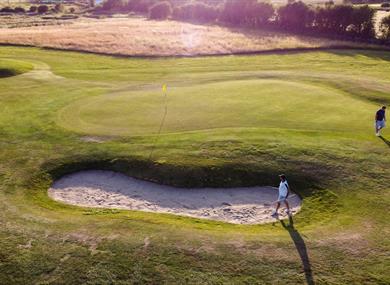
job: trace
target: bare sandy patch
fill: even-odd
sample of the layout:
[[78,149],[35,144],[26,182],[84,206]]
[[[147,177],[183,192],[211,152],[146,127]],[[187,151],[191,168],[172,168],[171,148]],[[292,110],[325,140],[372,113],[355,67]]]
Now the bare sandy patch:
[[84,136],[80,138],[81,141],[91,143],[103,143],[109,140],[106,138],[95,136]]
[[[237,224],[257,224],[271,222],[276,219],[270,216],[279,193],[275,187],[212,188],[178,188],[135,179],[119,173],[108,171],[83,171],[66,176],[56,181],[48,191],[49,196],[53,199],[64,203],[86,207],[111,208],[161,213],[168,213],[172,214],[227,222]],[[289,199],[293,214],[299,212],[301,205],[301,201],[299,197],[293,194]],[[278,218],[285,218],[286,214],[282,211]]]

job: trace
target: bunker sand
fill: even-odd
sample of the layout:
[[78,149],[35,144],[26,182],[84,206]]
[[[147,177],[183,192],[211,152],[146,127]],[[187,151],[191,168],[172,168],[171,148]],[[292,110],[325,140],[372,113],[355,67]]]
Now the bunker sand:
[[[86,207],[109,208],[144,211],[148,212],[165,213],[220,221],[237,224],[258,224],[271,222],[276,219],[270,216],[278,195],[277,187],[214,188],[178,188],[135,179],[119,173],[108,171],[97,171],[93,170],[74,173],[63,177],[54,183],[48,191],[49,196],[53,199],[64,203]],[[289,202],[293,213],[297,213],[301,206],[301,199],[296,195],[291,195]],[[282,210],[279,219],[287,216]]]

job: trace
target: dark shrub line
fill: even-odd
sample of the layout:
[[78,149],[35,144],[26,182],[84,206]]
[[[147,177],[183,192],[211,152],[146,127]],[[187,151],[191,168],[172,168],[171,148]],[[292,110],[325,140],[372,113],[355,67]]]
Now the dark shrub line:
[[132,12],[148,14],[150,19],[167,19],[171,18],[176,20],[206,23],[217,23],[237,27],[264,28],[291,32],[297,34],[325,37],[337,39],[377,43],[384,43],[390,40],[390,20],[386,18],[381,21],[381,32],[379,36],[375,35],[374,20],[375,10],[367,6],[335,5],[331,0],[322,6],[312,6],[300,1],[290,1],[285,5],[277,8],[268,2],[261,2],[257,0],[227,0],[223,1],[205,0],[190,1],[170,0],[106,0],[101,7],[96,8],[100,11]]

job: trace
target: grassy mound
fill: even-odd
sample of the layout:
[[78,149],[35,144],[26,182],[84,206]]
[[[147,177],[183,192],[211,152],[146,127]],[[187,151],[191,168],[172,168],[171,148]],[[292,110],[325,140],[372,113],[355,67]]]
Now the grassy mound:
[[29,71],[33,69],[33,65],[29,63],[19,61],[15,60],[3,59],[0,58],[0,78],[7,77],[15,76]]
[[[0,56],[23,59],[43,68],[30,76],[4,78],[0,92],[0,135],[0,203],[2,227],[0,231],[0,283],[9,284],[37,283],[98,284],[122,283],[173,284],[300,284],[314,280],[321,284],[385,284],[389,281],[386,269],[387,235],[389,224],[386,215],[390,200],[388,193],[390,157],[387,129],[381,139],[374,136],[373,117],[380,104],[390,103],[389,56],[386,52],[342,51],[275,54],[251,56],[163,59],[129,59],[25,48],[0,47]],[[53,180],[65,174],[84,169],[114,170],[139,178],[176,186],[232,186],[277,185],[279,172],[285,172],[293,189],[304,198],[302,211],[294,218],[294,225],[287,222],[258,226],[240,226],[168,215],[129,211],[87,209],[60,204],[49,199],[46,192]],[[161,87],[168,84],[168,97],[163,97]]]

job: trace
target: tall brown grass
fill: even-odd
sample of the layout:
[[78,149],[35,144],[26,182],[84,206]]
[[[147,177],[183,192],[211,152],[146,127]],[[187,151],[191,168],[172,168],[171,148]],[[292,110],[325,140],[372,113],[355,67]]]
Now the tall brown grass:
[[261,51],[281,49],[329,47],[338,45],[349,46],[357,46],[352,43],[292,35],[277,32],[259,31],[250,31],[242,29],[230,29],[226,27],[201,25],[171,21],[152,21],[141,18],[129,18],[117,18],[97,19],[83,18],[75,20],[71,24],[9,28],[0,28],[0,43],[17,44],[103,53],[142,56],[198,55],[224,54]]

